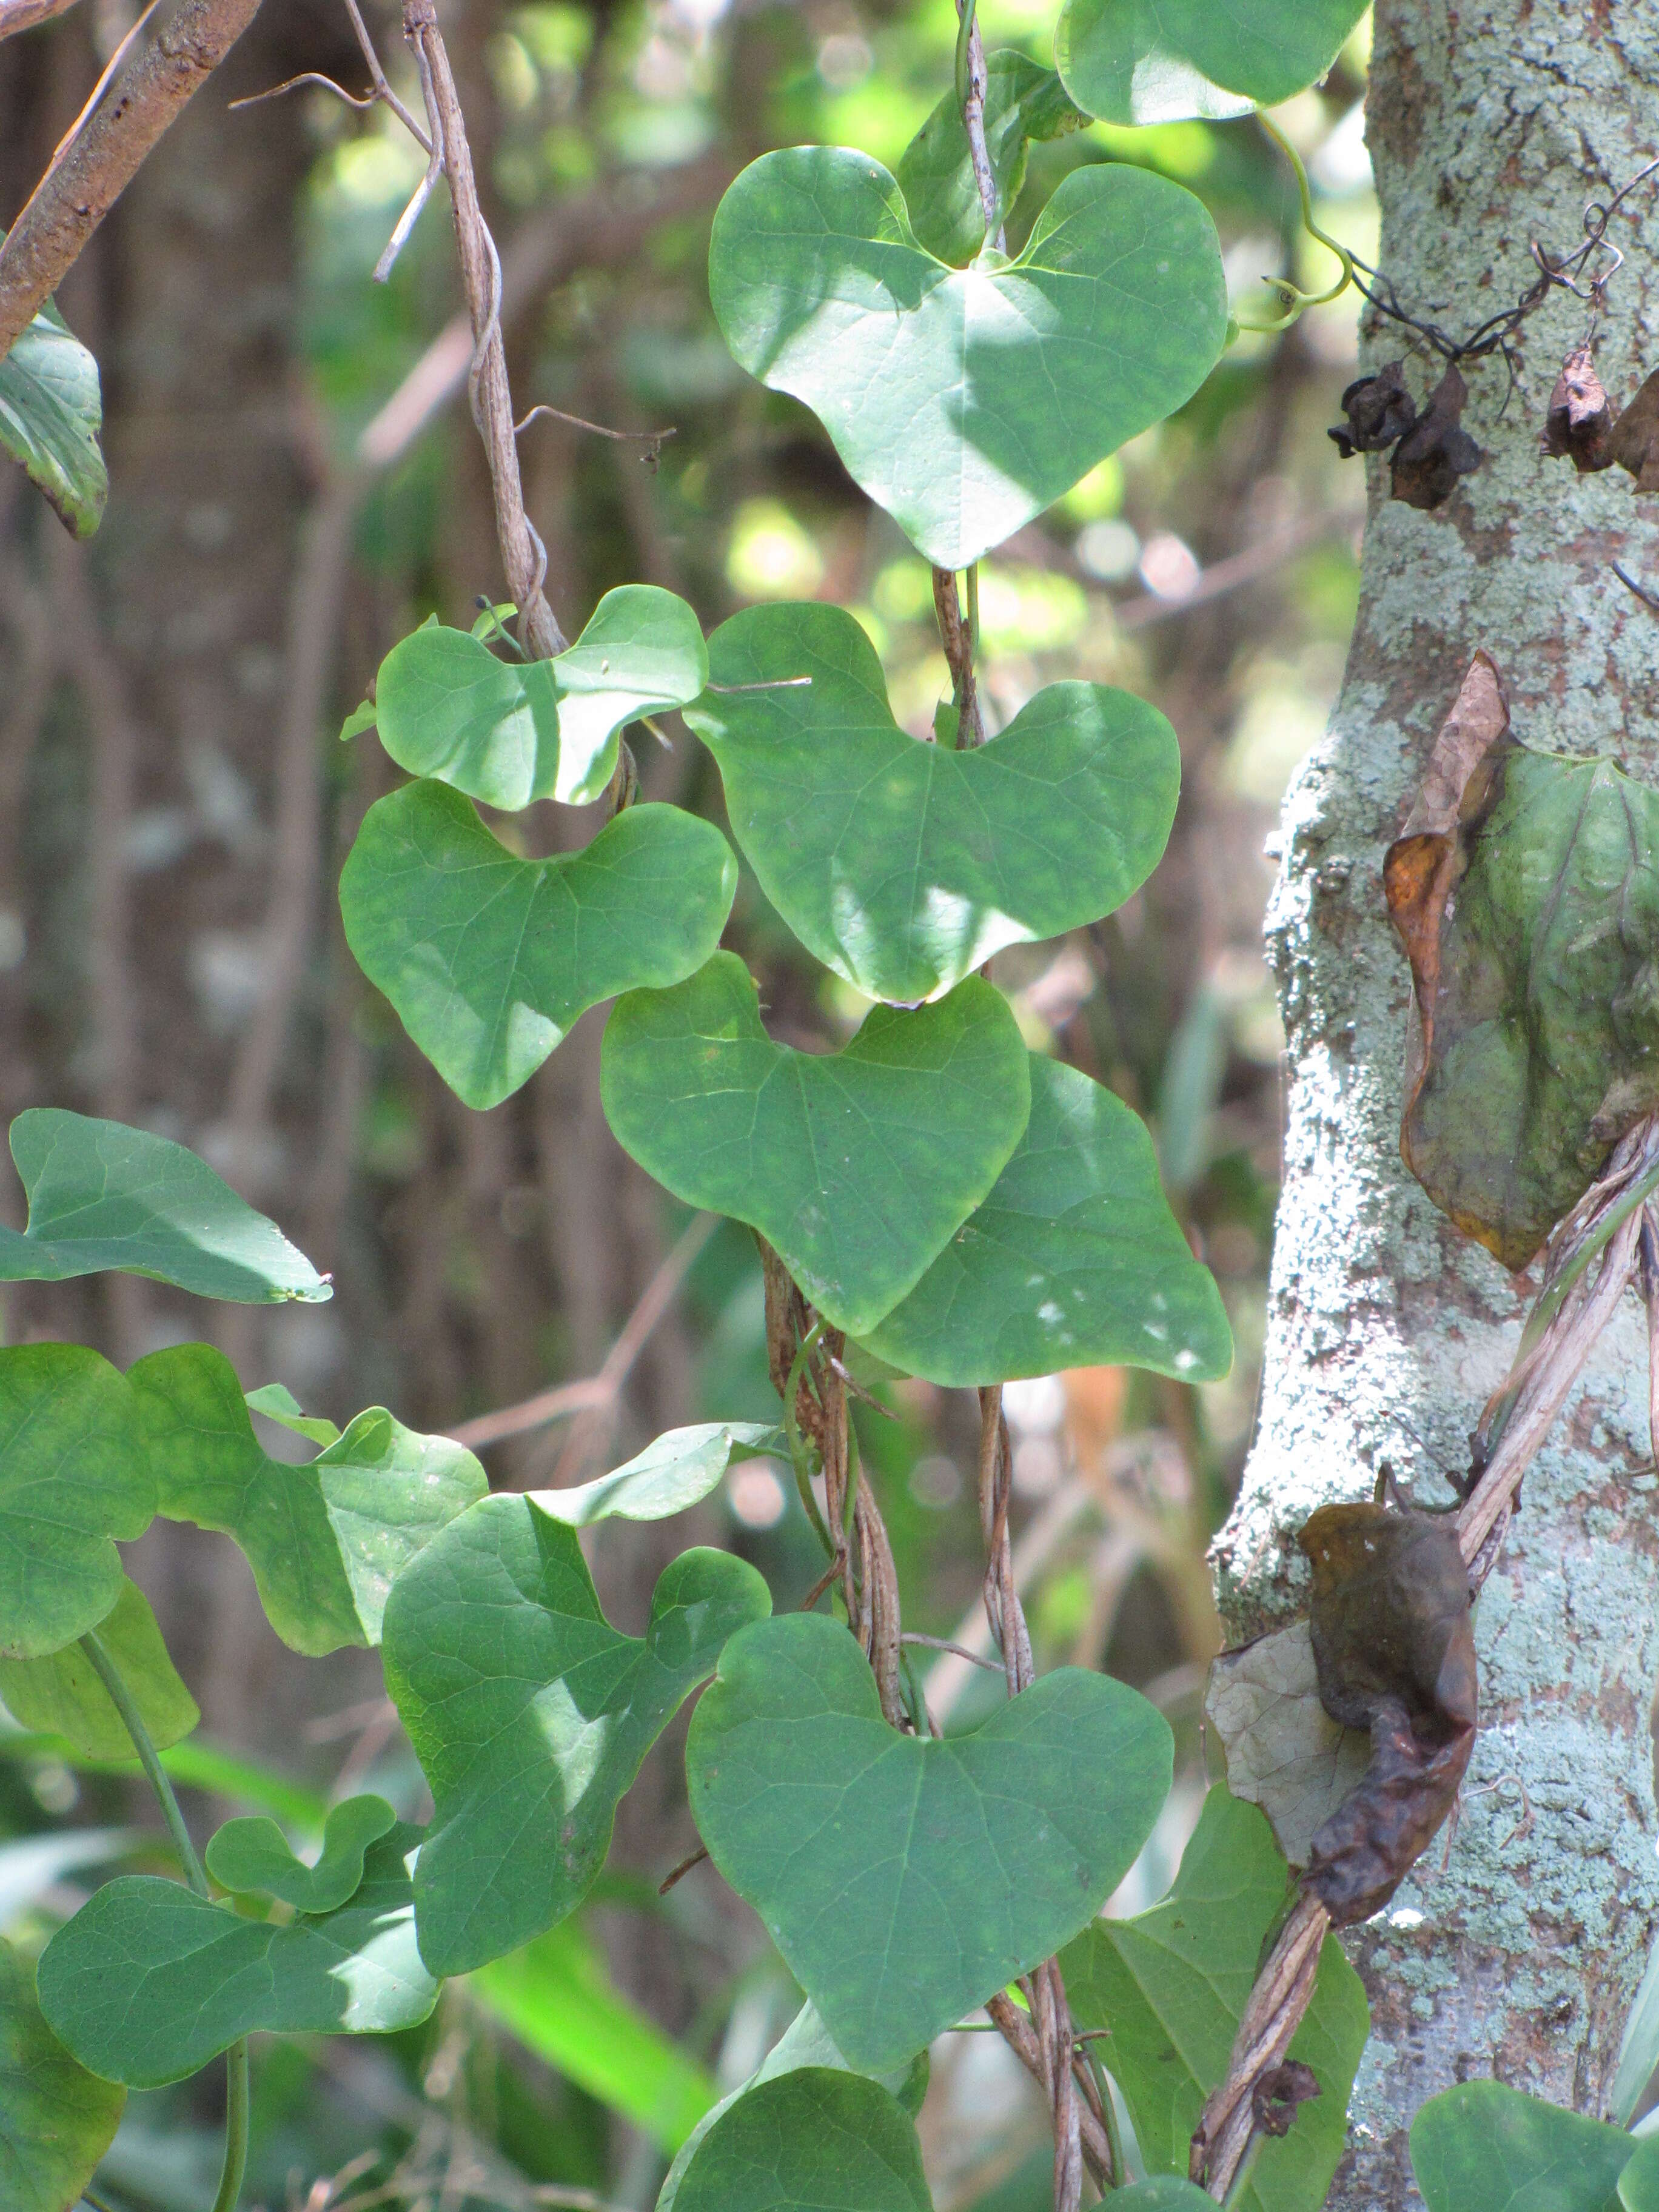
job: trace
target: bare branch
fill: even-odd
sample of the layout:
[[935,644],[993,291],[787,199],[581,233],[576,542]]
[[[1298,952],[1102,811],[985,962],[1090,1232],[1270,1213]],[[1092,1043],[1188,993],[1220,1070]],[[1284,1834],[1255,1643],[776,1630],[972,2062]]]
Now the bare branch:
[[646,1343],[671,1306],[687,1273],[719,1224],[719,1216],[704,1212],[695,1218],[656,1271],[597,1376],[545,1390],[523,1403],[477,1418],[449,1431],[455,1440],[476,1449],[544,1425],[566,1414],[586,1412],[601,1413],[613,1406]]
[[0,247],[0,357],[8,352],[74,263],[153,147],[234,45],[256,14],[259,0],[184,0],[184,4],[122,80],[120,97],[98,108],[38,186]]
[[66,12],[76,0],[0,0],[0,40],[51,20]]

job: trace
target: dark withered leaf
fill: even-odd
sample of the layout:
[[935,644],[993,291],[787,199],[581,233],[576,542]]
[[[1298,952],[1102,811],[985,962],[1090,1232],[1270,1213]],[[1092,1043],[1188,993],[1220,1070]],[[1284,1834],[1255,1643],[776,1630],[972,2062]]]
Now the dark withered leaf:
[[1392,465],[1393,496],[1423,510],[1440,506],[1452,493],[1459,478],[1478,468],[1482,452],[1472,436],[1461,428],[1461,418],[1468,397],[1467,386],[1457,368],[1449,366],[1431,395],[1426,410],[1395,447]]
[[1477,1716],[1477,1674],[1468,1578],[1452,1517],[1361,1502],[1327,1506],[1312,1515],[1298,1537],[1314,1571],[1310,1628],[1322,1704],[1334,1720],[1370,1731],[1373,1756],[1360,1783],[1314,1836],[1307,1881],[1339,1928],[1368,1918],[1385,1904],[1451,1810],[1473,1748]]
[[1626,469],[1637,479],[1636,489],[1640,493],[1659,492],[1659,369],[1648,376],[1612,428],[1608,444],[1609,460]]
[[1605,470],[1613,463],[1609,441],[1613,424],[1613,412],[1597,372],[1592,346],[1585,341],[1567,356],[1550,398],[1543,436],[1545,450],[1557,458],[1571,458],[1579,474]]
[[1479,655],[1437,743],[1412,817],[1384,860],[1389,908],[1411,962],[1415,988],[1401,1138],[1403,1157],[1434,1202],[1511,1269],[1523,1269],[1601,1170],[1613,1143],[1659,1103],[1659,794],[1627,778],[1613,763],[1536,753],[1513,742],[1496,669]]
[[1385,450],[1414,426],[1418,419],[1416,404],[1404,382],[1401,361],[1384,364],[1376,374],[1356,380],[1343,392],[1340,404],[1347,418],[1347,425],[1332,428],[1327,434],[1336,443],[1345,460],[1356,453]]
[[1321,2086],[1311,2068],[1297,2061],[1290,2061],[1267,2071],[1259,2078],[1253,2092],[1253,2112],[1258,2126],[1267,2136],[1280,2139],[1288,2133],[1301,2104],[1322,2094]]

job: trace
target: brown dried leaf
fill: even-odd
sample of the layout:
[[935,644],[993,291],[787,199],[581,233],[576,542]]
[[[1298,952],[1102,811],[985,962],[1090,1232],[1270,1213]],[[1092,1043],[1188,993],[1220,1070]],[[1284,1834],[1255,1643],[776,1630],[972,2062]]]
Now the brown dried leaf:
[[1308,1883],[1339,1928],[1367,1918],[1383,1905],[1450,1812],[1473,1750],[1477,1716],[1477,1672],[1467,1571],[1452,1516],[1363,1503],[1326,1506],[1312,1516],[1298,1538],[1313,1569],[1314,1592],[1310,1626],[1322,1705],[1333,1721],[1370,1732],[1371,1760],[1359,1784],[1313,1837]]
[[1567,356],[1551,397],[1543,435],[1544,449],[1553,456],[1571,458],[1580,474],[1609,468],[1614,458],[1609,445],[1614,415],[1596,370],[1592,347],[1587,340]]
[[1321,2086],[1312,2069],[1299,2061],[1288,2061],[1261,2074],[1252,2093],[1252,2109],[1257,2126],[1267,2136],[1281,2138],[1288,2133],[1301,2104],[1322,2094]]
[[1430,511],[1443,503],[1455,489],[1458,478],[1479,466],[1482,453],[1474,439],[1460,425],[1468,395],[1466,383],[1455,366],[1449,366],[1421,417],[1395,447],[1392,465],[1393,495],[1419,508]]
[[1327,433],[1346,460],[1356,453],[1382,451],[1413,428],[1419,419],[1416,405],[1405,385],[1401,361],[1386,363],[1374,374],[1352,381],[1342,394],[1341,404],[1348,419],[1346,427],[1334,427]]
[[1462,830],[1479,819],[1490,795],[1494,769],[1510,739],[1510,715],[1501,676],[1486,652],[1476,653],[1453,708],[1442,726],[1406,828],[1384,856],[1384,886],[1389,913],[1408,956],[1415,987],[1407,1042],[1401,1148],[1408,1166],[1413,1166],[1408,1130],[1432,1054],[1441,963],[1441,927],[1450,897],[1467,864]]
[[1302,1620],[1221,1656],[1213,1662],[1205,1710],[1225,1753],[1227,1786],[1233,1796],[1261,1806],[1289,1863],[1298,1868],[1309,1864],[1314,1836],[1361,1780],[1370,1758],[1369,1738],[1334,1722],[1322,1705],[1309,1624]]
[[1608,460],[1626,469],[1637,480],[1638,493],[1659,492],[1659,372],[1650,374],[1612,428],[1608,443]]

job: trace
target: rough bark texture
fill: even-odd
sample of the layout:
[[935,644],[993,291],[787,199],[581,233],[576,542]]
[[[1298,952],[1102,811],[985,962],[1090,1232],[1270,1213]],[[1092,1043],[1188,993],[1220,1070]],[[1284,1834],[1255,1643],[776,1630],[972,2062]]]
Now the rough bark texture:
[[[1659,513],[1621,471],[1581,479],[1538,444],[1552,382],[1586,321],[1583,304],[1560,292],[1526,325],[1524,379],[1508,401],[1502,360],[1470,364],[1468,423],[1486,458],[1437,512],[1389,500],[1386,464],[1373,460],[1359,622],[1335,722],[1286,799],[1284,872],[1268,917],[1292,1060],[1284,1195],[1279,1213],[1261,1435],[1217,1559],[1230,1627],[1249,1633],[1304,1601],[1292,1533],[1316,1504],[1365,1495],[1384,1456],[1430,1501],[1444,1498],[1436,1471],[1467,1463],[1467,1431],[1511,1355],[1525,1290],[1438,1215],[1402,1169],[1397,1145],[1409,977],[1385,917],[1380,866],[1470,655],[1483,646],[1504,672],[1522,741],[1574,754],[1607,752],[1659,779],[1659,623],[1610,572],[1615,557],[1642,576],[1659,573]],[[1587,2111],[1600,2112],[1659,1907],[1650,1715],[1659,1614],[1655,1504],[1642,1325],[1629,1299],[1543,1453],[1478,1613],[1483,1726],[1446,1871],[1437,1851],[1383,1914],[1348,1939],[1370,1989],[1374,2028],[1352,2110],[1350,2154],[1329,2201],[1346,2212],[1414,2207],[1406,2130],[1422,2100],[1459,2079],[1492,2075]],[[1463,332],[1516,299],[1535,276],[1530,240],[1566,252],[1580,240],[1583,210],[1650,159],[1659,89],[1659,19],[1598,0],[1491,0],[1482,6],[1379,0],[1368,129],[1383,210],[1382,260],[1406,306]],[[1658,359],[1650,183],[1618,234],[1631,258],[1613,285],[1597,342],[1602,378],[1620,404]],[[1408,351],[1398,330],[1368,330],[1369,366]],[[1439,367],[1407,356],[1407,376],[1420,403]]]

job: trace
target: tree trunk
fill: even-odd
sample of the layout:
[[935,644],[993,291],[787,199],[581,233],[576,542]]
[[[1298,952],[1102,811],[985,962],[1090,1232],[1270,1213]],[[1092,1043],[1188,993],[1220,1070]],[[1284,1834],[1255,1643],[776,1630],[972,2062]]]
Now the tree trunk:
[[[1547,750],[1619,756],[1633,772],[1659,781],[1659,732],[1650,708],[1659,665],[1659,622],[1612,573],[1612,561],[1659,580],[1654,509],[1621,470],[1583,477],[1540,452],[1539,432],[1559,362],[1585,332],[1586,304],[1558,289],[1525,325],[1522,380],[1512,393],[1502,357],[1465,364],[1481,465],[1433,513],[1390,499],[1387,462],[1373,460],[1359,620],[1335,722],[1285,799],[1283,872],[1268,918],[1289,1042],[1291,1080],[1261,1432],[1216,1562],[1230,1628],[1248,1634],[1300,1607],[1304,1579],[1293,1533],[1321,1502],[1368,1495],[1382,1458],[1438,1503],[1441,1472],[1468,1464],[1468,1431],[1512,1354],[1526,1291],[1435,1211],[1404,1170],[1397,1149],[1409,976],[1385,915],[1380,867],[1471,654],[1483,646],[1504,672],[1520,741]],[[1416,2206],[1406,2133],[1420,2103],[1457,2080],[1492,2075],[1584,2111],[1600,2113],[1659,1906],[1650,1719],[1659,1610],[1650,1444],[1644,1330],[1629,1297],[1537,1463],[1477,1617],[1483,1728],[1445,1871],[1436,1850],[1383,1914],[1348,1939],[1371,1996],[1373,2031],[1352,2107],[1350,2154],[1329,2200],[1346,2212]],[[1538,276],[1531,241],[1562,255],[1581,242],[1585,202],[1606,198],[1650,159],[1659,97],[1659,22],[1602,0],[1490,0],[1474,7],[1378,0],[1368,127],[1382,210],[1382,264],[1403,307],[1460,337],[1516,301]],[[1613,282],[1597,340],[1601,374],[1617,406],[1655,364],[1650,180],[1612,221],[1628,261]],[[1367,366],[1402,356],[1419,402],[1441,370],[1403,330],[1369,318]]]

